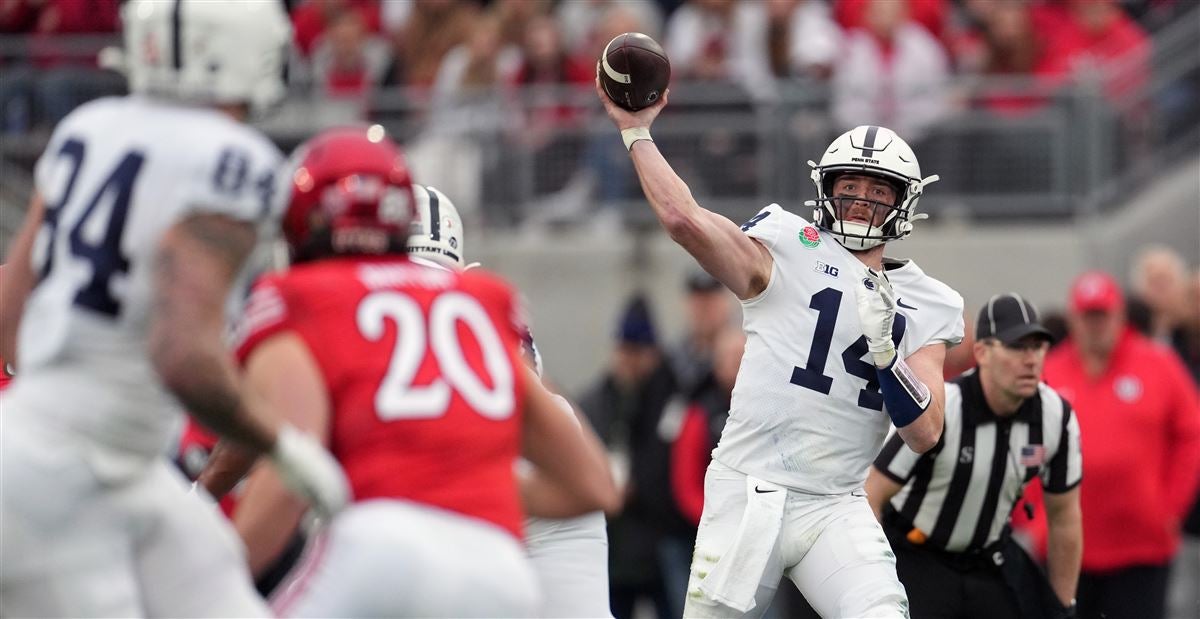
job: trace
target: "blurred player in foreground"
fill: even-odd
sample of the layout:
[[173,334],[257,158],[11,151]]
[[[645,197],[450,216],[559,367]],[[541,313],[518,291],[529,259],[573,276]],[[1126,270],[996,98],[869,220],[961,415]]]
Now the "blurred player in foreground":
[[[356,502],[333,520],[273,599],[276,611],[289,616],[530,616],[538,611],[537,584],[521,547],[522,499],[532,513],[566,517],[613,506],[618,498],[599,441],[567,416],[520,359],[521,314],[509,286],[481,270],[460,272],[414,263],[405,250],[414,211],[413,188],[399,148],[376,130],[339,129],[315,137],[296,151],[292,193],[283,228],[294,262],[288,271],[261,278],[251,292],[237,350],[250,389],[283,417],[325,438],[349,477]],[[260,468],[249,479],[235,518],[255,565],[278,551],[301,516],[304,506],[285,492],[272,470]],[[538,467],[518,486],[513,464],[521,454]]]
[[783,576],[790,578],[822,617],[895,617],[907,615],[907,599],[896,573],[894,556],[862,490],[868,469],[893,423],[904,441],[918,454],[933,448],[942,433],[944,398],[942,368],[946,347],[963,339],[962,297],[909,261],[884,258],[884,244],[911,233],[917,201],[933,177],[923,178],[915,155],[900,137],[884,127],[860,126],[836,138],[813,169],[818,198],[812,224],[772,203],[742,226],[701,207],[652,141],[650,127],[669,97],[634,114],[614,105],[596,79],[596,93],[621,133],[651,207],[669,235],[741,300],[747,343],[733,392],[730,413],[706,476],[704,508],[697,536],[684,615],[690,617],[762,616]]
[[[524,524],[526,552],[536,573],[542,594],[539,617],[609,617],[608,543],[605,516],[600,510],[572,518],[554,519],[527,517]],[[457,209],[445,194],[434,188],[414,185],[418,217],[409,240],[409,253],[414,261],[426,261],[458,272],[472,268],[479,263],[467,264],[465,258],[465,232]],[[526,362],[541,378],[542,372],[541,358],[529,329],[523,330],[523,355]],[[555,393],[554,398],[567,417],[579,421],[570,403]]]
[[336,463],[313,439],[266,416],[243,399],[222,335],[224,303],[234,279],[256,242],[256,226],[271,215],[268,197],[281,156],[267,138],[239,122],[254,108],[282,95],[281,57],[291,31],[279,4],[205,1],[154,2],[134,0],[122,7],[130,96],[96,100],[75,110],[57,126],[35,171],[36,190],[5,270],[0,356],[18,364],[22,373],[5,395],[0,504],[0,616],[266,616],[269,610],[251,586],[235,535],[217,513],[196,496],[165,458],[182,403],[199,421],[254,453],[268,453],[283,476],[327,511],[345,502],[346,484]]

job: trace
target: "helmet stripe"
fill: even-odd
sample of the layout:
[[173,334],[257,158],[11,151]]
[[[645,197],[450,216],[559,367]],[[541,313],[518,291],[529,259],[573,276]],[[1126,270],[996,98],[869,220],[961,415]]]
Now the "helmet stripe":
[[425,187],[429,198],[429,216],[430,220],[429,224],[430,234],[430,238],[435,241],[440,240],[440,213],[439,198],[437,192],[429,187]]
[[868,158],[873,157],[874,146],[879,127],[877,126],[869,126],[867,129],[862,146],[862,156]]
[[173,68],[177,71],[183,68],[182,57],[181,25],[183,0],[175,0],[172,11],[171,20],[171,35],[172,57]]

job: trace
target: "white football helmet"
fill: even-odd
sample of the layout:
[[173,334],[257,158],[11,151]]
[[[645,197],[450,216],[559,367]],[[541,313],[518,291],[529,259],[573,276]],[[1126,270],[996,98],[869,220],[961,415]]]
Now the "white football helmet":
[[[916,214],[916,206],[925,186],[939,179],[936,175],[922,178],[917,158],[908,144],[891,130],[883,127],[863,125],[855,128],[841,135],[832,142],[818,164],[808,161],[813,170],[811,176],[816,187],[818,199],[805,204],[814,207],[814,224],[832,234],[846,249],[857,251],[869,249],[887,241],[900,239],[911,233],[914,221],[928,217]],[[835,181],[840,175],[851,172],[882,178],[895,186],[897,193],[896,204],[888,204],[860,198],[856,201],[871,203],[872,211],[881,207],[889,210],[881,226],[841,220],[838,216],[838,197],[831,195]]]
[[414,184],[413,188],[415,199],[417,216],[412,225],[408,241],[408,251],[411,256],[424,259],[455,270],[464,270],[468,268],[464,256],[462,220],[455,206],[445,194],[433,187]]
[[290,21],[280,1],[212,0],[128,0],[121,9],[124,33],[124,51],[120,62],[127,76],[131,92],[203,104],[227,104],[248,103],[253,110],[260,111],[281,99],[285,93],[283,68],[291,36]]

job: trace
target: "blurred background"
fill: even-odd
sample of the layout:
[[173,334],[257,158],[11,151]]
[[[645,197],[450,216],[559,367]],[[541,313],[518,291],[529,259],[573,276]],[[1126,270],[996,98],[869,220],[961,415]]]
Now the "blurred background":
[[[581,390],[607,359],[620,310],[631,293],[645,290],[666,341],[685,332],[688,257],[659,232],[616,134],[592,92],[593,65],[610,37],[625,31],[643,31],[663,43],[673,65],[671,106],[654,127],[657,143],[704,206],[740,222],[773,201],[808,218],[813,191],[808,165],[838,133],[861,123],[889,125],[913,145],[925,173],[941,175],[919,206],[932,217],[889,253],[913,259],[964,294],[969,314],[996,291],[1017,290],[1047,309],[1061,308],[1070,279],[1087,268],[1107,269],[1129,284],[1135,255],[1149,243],[1169,246],[1194,271],[1200,256],[1200,3],[1187,0],[550,0],[290,0],[296,36],[288,73],[292,96],[259,124],[286,150],[325,127],[357,122],[380,123],[404,143],[418,181],[444,190],[461,209],[468,229],[468,256],[508,276],[525,291],[551,376],[569,391]],[[82,101],[124,92],[123,77],[98,63],[99,51],[119,43],[119,0],[0,0],[0,243],[5,250],[32,190],[31,170],[55,123]]]
[[[741,222],[772,201],[809,219],[810,167],[833,137],[858,124],[880,124],[894,129],[914,147],[924,173],[941,175],[919,204],[929,216],[908,240],[888,246],[889,256],[914,259],[965,297],[969,338],[976,310],[993,294],[1013,290],[1033,300],[1059,332],[1070,282],[1087,269],[1107,270],[1128,288],[1131,323],[1175,349],[1200,378],[1200,3],[1191,0],[391,0],[290,0],[295,36],[287,71],[291,96],[257,124],[286,151],[325,127],[355,123],[381,124],[404,144],[416,180],[449,194],[464,216],[466,258],[502,273],[525,292],[548,378],[580,403],[617,457],[631,458],[639,499],[610,528],[613,610],[665,616],[683,590],[699,503],[676,485],[670,465],[686,410],[701,406],[723,412],[742,351],[737,303],[661,232],[644,200],[618,134],[602,112],[592,87],[595,63],[608,40],[622,32],[641,31],[661,42],[672,62],[671,104],[654,126],[656,142],[703,206]],[[6,251],[33,189],[31,171],[55,124],[79,104],[126,90],[121,74],[103,67],[101,50],[119,44],[119,0],[0,0],[0,250]],[[1173,590],[1175,617],[1200,617],[1200,507],[1191,524],[1193,563]],[[971,365],[969,345],[952,350],[945,373],[951,376]],[[795,592],[784,586],[775,617],[796,607]]]

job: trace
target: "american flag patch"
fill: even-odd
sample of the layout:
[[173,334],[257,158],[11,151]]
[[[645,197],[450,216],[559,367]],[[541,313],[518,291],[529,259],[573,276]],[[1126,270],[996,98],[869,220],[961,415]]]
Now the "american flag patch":
[[1020,465],[1024,467],[1040,467],[1045,461],[1045,449],[1043,445],[1026,445],[1021,448],[1020,457]]

